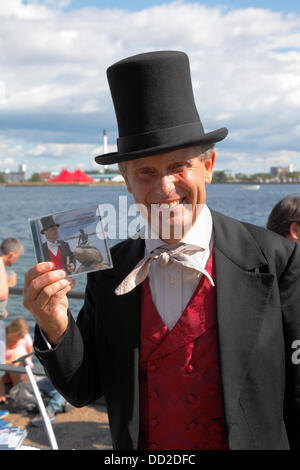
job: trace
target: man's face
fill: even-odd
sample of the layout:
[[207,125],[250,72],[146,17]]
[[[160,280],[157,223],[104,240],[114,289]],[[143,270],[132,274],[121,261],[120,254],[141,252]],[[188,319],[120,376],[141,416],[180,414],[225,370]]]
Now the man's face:
[[52,242],[52,243],[56,241],[58,237],[58,230],[57,226],[53,226],[49,228],[44,232],[44,233],[48,241]]
[[[128,191],[133,194],[136,203],[143,206],[145,210],[142,215],[147,217],[149,223],[160,238],[169,243],[175,243],[181,239],[195,221],[206,200],[205,184],[211,183],[215,155],[213,151],[211,158],[204,160],[191,149],[178,149],[171,152],[129,161],[127,162],[124,176]],[[168,220],[169,234],[164,229],[164,224]]]

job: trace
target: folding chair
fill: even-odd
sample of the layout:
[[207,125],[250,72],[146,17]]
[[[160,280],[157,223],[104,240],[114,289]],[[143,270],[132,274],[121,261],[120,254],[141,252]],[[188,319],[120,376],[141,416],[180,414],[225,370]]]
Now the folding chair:
[[[26,373],[33,390],[39,409],[43,419],[44,423],[45,430],[48,437],[49,443],[52,450],[58,450],[58,446],[51,423],[44,404],[42,397],[30,366],[26,362],[26,358],[34,354],[32,353],[26,355],[22,356],[14,361],[13,360],[13,364],[19,362],[23,363],[23,367],[19,366],[0,364],[0,371],[11,372],[23,374]],[[36,375],[45,375],[44,373],[36,372]]]

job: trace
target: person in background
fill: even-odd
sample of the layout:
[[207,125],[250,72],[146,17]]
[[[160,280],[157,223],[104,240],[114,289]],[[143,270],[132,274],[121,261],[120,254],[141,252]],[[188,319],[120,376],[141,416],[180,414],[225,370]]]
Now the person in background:
[[[27,322],[24,318],[20,317],[15,317],[8,326],[6,330],[6,364],[21,366],[24,364],[22,363],[14,363],[17,359],[28,354],[33,353],[33,342],[31,337],[29,333],[29,326]],[[14,386],[20,382],[28,380],[27,374],[22,374],[11,372],[6,373],[9,377]],[[26,362],[33,369],[34,366],[32,360],[32,356],[26,358]]]
[[[7,328],[6,347],[6,364],[13,364],[17,366],[22,366],[24,363],[14,363],[15,360],[25,355],[33,353],[33,342],[29,332],[29,326],[26,320],[22,317],[18,317],[13,319]],[[55,420],[55,415],[60,412],[66,412],[72,406],[66,402],[65,398],[60,395],[47,376],[37,381],[38,389],[49,399],[46,410],[51,421]],[[28,380],[27,374],[8,372],[6,378],[9,378],[13,386]],[[37,427],[41,427],[44,422],[40,414],[38,414],[30,421],[30,425]],[[28,363],[33,370],[34,366],[32,359],[32,356],[26,358],[27,365]]]
[[[7,317],[7,304],[9,292],[9,288],[15,286],[17,281],[15,273],[8,277],[6,271],[6,267],[11,267],[17,261],[24,251],[21,242],[14,238],[10,237],[3,240],[0,247],[1,251],[0,262],[0,364],[5,364],[6,340],[6,331],[4,319]],[[5,403],[5,387],[2,379],[4,372],[0,371],[0,404]]]
[[267,225],[267,229],[277,233],[285,237],[290,240],[300,244],[300,195],[292,194],[285,197],[276,204],[273,208],[268,218]]

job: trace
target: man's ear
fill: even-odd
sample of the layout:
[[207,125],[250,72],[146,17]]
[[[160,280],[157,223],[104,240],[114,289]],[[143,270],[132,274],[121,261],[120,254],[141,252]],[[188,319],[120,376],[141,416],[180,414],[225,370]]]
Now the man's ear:
[[215,152],[214,150],[212,156],[204,161],[205,171],[205,173],[204,180],[206,184],[210,184],[212,180],[213,169],[215,161]]
[[293,222],[290,224],[289,233],[290,237],[289,238],[293,241],[295,241],[299,239],[300,235],[300,230],[299,223],[297,222]]

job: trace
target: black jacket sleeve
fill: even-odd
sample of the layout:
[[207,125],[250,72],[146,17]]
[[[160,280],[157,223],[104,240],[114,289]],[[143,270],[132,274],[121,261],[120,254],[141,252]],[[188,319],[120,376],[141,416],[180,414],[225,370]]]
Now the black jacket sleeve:
[[101,352],[97,349],[97,342],[95,339],[95,327],[94,322],[95,310],[94,301],[95,289],[93,276],[88,276],[88,281],[86,289],[85,302],[78,316],[77,324],[69,311],[69,321],[67,330],[64,336],[55,348],[49,349],[37,326],[35,332],[34,346],[36,354],[42,364],[55,387],[69,402],[75,406],[83,406],[98,399],[102,396],[100,357]]

